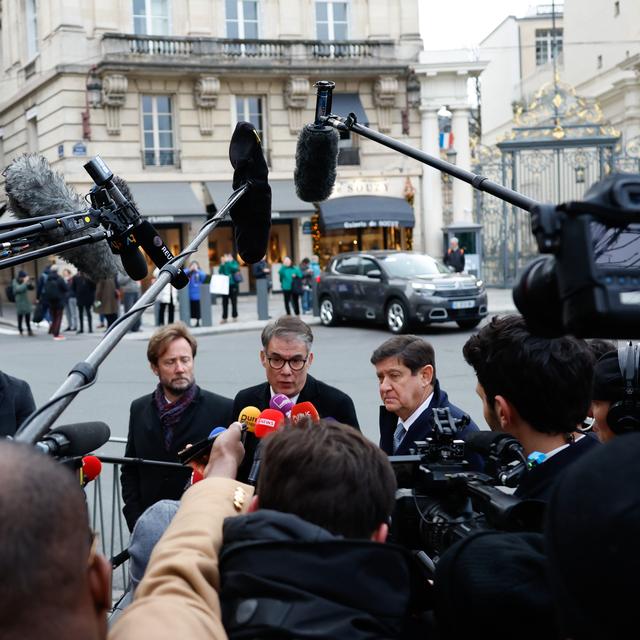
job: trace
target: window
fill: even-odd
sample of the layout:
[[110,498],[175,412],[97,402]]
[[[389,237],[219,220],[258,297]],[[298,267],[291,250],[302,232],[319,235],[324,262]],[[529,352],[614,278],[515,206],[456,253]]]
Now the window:
[[317,39],[321,41],[338,40],[348,40],[348,31],[347,2],[334,0],[316,0],[316,25]]
[[37,112],[35,108],[31,108],[25,113],[26,123],[26,131],[27,153],[38,153],[38,137],[37,116]]
[[359,150],[357,142],[357,137],[352,135],[350,131],[339,131],[339,144],[338,165],[360,165]]
[[539,66],[545,64],[562,53],[563,47],[563,29],[560,28],[556,29],[536,29],[535,33],[536,51],[536,65]]
[[170,96],[162,95],[143,95],[142,100],[143,130],[144,140],[144,166],[166,166],[177,165],[177,160],[174,142],[172,106],[172,100]]
[[39,50],[38,41],[37,12],[36,0],[26,0],[25,7],[26,38],[27,50],[27,57],[28,61],[32,60],[37,54]]
[[258,30],[258,0],[226,0],[226,32],[228,38],[239,39],[256,39],[259,37]]
[[266,152],[267,143],[265,135],[265,131],[264,102],[262,97],[254,96],[235,96],[236,122],[242,121],[249,122],[254,126],[260,137],[265,154]]
[[362,274],[365,275],[372,271],[381,271],[379,265],[374,261],[370,259],[364,258],[361,259],[362,267]]
[[170,35],[169,4],[169,0],[133,0],[134,33],[141,35]]
[[341,274],[346,275],[359,275],[360,272],[361,262],[359,257],[347,257],[339,260],[335,267],[335,271]]

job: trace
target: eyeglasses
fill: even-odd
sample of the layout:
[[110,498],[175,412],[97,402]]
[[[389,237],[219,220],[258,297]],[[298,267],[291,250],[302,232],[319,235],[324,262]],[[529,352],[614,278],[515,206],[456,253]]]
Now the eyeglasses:
[[269,363],[270,367],[276,370],[282,369],[285,365],[285,364],[289,364],[290,369],[293,371],[301,371],[304,367],[306,363],[308,358],[304,358],[296,357],[289,359],[285,359],[281,357],[277,356],[266,356],[266,358]]

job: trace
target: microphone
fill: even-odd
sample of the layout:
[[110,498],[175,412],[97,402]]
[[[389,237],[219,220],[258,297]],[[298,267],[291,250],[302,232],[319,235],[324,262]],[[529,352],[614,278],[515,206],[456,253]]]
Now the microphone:
[[[154,264],[160,269],[170,260],[174,257],[154,227],[147,220],[143,220],[132,198],[124,195],[120,188],[125,185],[125,191],[131,196],[130,190],[123,179],[115,177],[109,168],[98,155],[83,166],[97,186],[91,193],[93,200],[103,203],[105,199],[102,190],[106,190],[111,201],[116,204],[115,208],[106,207],[100,220],[113,234],[109,244],[120,253],[123,249],[127,252],[127,245],[131,244],[142,247]],[[183,288],[189,284],[189,276],[180,268],[173,277],[171,281],[174,287]]]
[[269,404],[270,408],[282,412],[285,416],[289,417],[291,411],[294,405],[290,398],[284,394],[275,394],[270,400]]
[[[60,173],[53,170],[45,158],[36,154],[25,154],[13,160],[4,173],[6,179],[5,186],[10,208],[17,219],[26,219],[55,214],[61,215],[75,211],[88,212],[87,203],[64,180]],[[114,276],[118,272],[119,266],[106,241],[100,241],[88,246],[82,246],[64,251],[64,259],[71,263],[80,271],[84,272],[93,281]],[[80,237],[86,234],[82,231],[69,234],[60,229],[55,229],[41,233],[49,244],[56,244],[66,239]]]
[[314,84],[317,90],[315,120],[313,124],[306,125],[300,132],[296,149],[294,179],[297,194],[300,199],[307,202],[320,202],[326,200],[331,195],[337,176],[337,166],[339,147],[339,133],[334,128],[323,124],[323,118],[331,114],[332,98],[332,93],[335,83],[328,81],[320,81]]
[[319,422],[320,418],[319,414],[314,405],[308,401],[304,401],[293,406],[291,410],[291,422],[295,425],[297,425],[304,421],[310,421],[313,423]]
[[268,183],[268,168],[264,156],[259,136],[253,125],[247,122],[238,122],[236,126],[230,142],[229,157],[234,170],[233,183],[234,190],[248,183],[249,189],[230,210],[230,215],[233,222],[237,250],[243,261],[251,264],[260,261],[267,252],[271,222],[271,188]]
[[40,442],[35,443],[35,446],[45,453],[57,457],[65,457],[82,456],[97,449],[107,442],[111,434],[108,426],[102,422],[85,422],[60,426],[48,432]]
[[[266,409],[261,412],[256,421],[255,436],[261,439],[275,432],[283,425],[285,418],[283,413],[274,409]],[[262,447],[263,442],[260,440],[254,454],[252,466],[248,476],[248,482],[255,486],[258,478],[261,461]]]
[[261,412],[257,407],[253,406],[248,406],[242,409],[238,417],[238,422],[246,425],[249,432],[254,433],[255,431],[255,426],[257,418],[259,417]]
[[82,465],[80,471],[80,482],[83,488],[101,474],[102,464],[99,458],[93,455],[91,455],[82,457]]

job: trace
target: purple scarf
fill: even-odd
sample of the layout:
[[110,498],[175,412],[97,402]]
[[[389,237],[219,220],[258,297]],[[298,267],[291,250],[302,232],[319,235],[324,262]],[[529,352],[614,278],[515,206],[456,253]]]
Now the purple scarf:
[[198,392],[198,388],[194,382],[175,402],[171,403],[166,400],[162,386],[159,383],[154,393],[154,400],[162,426],[164,446],[167,452],[171,451],[174,435],[174,428],[180,421],[184,413],[196,397]]

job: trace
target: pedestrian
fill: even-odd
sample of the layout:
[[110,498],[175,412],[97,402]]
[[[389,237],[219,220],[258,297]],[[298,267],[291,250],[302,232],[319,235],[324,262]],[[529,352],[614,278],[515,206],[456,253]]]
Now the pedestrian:
[[199,327],[201,322],[201,308],[200,285],[205,282],[206,277],[205,273],[200,267],[198,261],[192,261],[186,272],[189,277],[189,284],[188,289],[190,304],[190,317],[196,321],[195,327]]
[[[120,296],[123,302],[124,309],[124,313],[127,313],[134,305],[139,298],[141,293],[141,286],[139,281],[134,280],[127,275],[120,275],[118,281],[120,288]],[[141,315],[136,322],[129,331],[136,332],[140,330],[141,322]]]
[[227,253],[222,256],[219,270],[219,274],[228,276],[229,280],[229,294],[222,296],[222,317],[221,324],[227,322],[228,314],[228,307],[229,301],[231,301],[232,311],[232,318],[234,322],[237,321],[238,314],[237,307],[237,301],[239,290],[239,284],[242,280],[242,276],[239,264],[231,253]]
[[266,254],[260,261],[252,265],[252,271],[253,275],[256,280],[263,279],[267,279],[268,285],[268,290],[270,291],[272,286],[271,279],[271,269],[266,259]]
[[20,335],[23,336],[23,320],[29,336],[34,336],[30,325],[32,309],[32,304],[29,297],[28,290],[34,290],[34,286],[30,281],[29,275],[25,271],[20,270],[17,276],[12,283],[15,298],[18,326]]
[[[165,323],[165,312],[167,313],[168,323],[170,324],[174,323],[175,302],[175,294],[174,287],[168,282],[158,295],[157,300],[159,304],[158,319],[158,326],[163,326]],[[157,279],[160,272],[157,266],[153,273],[153,282]]]
[[79,334],[84,332],[84,327],[83,318],[86,314],[87,322],[87,327],[88,333],[92,333],[92,307],[95,301],[96,284],[82,272],[78,272],[72,279],[72,287],[76,297],[78,308],[78,314],[79,326],[77,333]]
[[100,279],[96,284],[96,300],[95,305],[101,314],[105,317],[107,329],[114,323],[118,316],[119,302],[119,296],[117,276]]
[[60,334],[60,330],[66,297],[68,292],[68,287],[64,279],[58,273],[58,266],[54,264],[49,267],[49,272],[43,287],[43,297],[49,309],[51,316],[51,324],[49,328],[49,333],[53,335],[53,340],[65,340],[64,336]]
[[305,257],[300,264],[300,269],[302,273],[302,283],[303,287],[302,298],[302,310],[303,314],[309,313],[312,308],[312,288],[313,270],[311,267],[311,262],[309,258]]
[[450,241],[450,245],[443,259],[445,265],[457,272],[464,272],[465,262],[464,250],[459,247],[458,238],[452,237]]
[[37,325],[43,319],[47,320],[47,322],[51,323],[51,316],[49,310],[48,304],[44,295],[44,288],[51,266],[49,263],[38,277],[36,283],[36,300],[41,310],[41,320],[35,321]]
[[78,315],[77,300],[75,292],[72,286],[72,273],[70,269],[66,268],[62,270],[62,276],[67,285],[68,291],[65,303],[65,316],[67,320],[67,324],[65,331],[77,331],[77,317]]
[[302,291],[302,273],[298,267],[293,265],[291,258],[287,256],[283,259],[283,264],[279,270],[279,275],[284,296],[284,302],[286,314],[291,316],[290,309],[291,305],[296,316],[300,316],[299,302],[299,298]]

